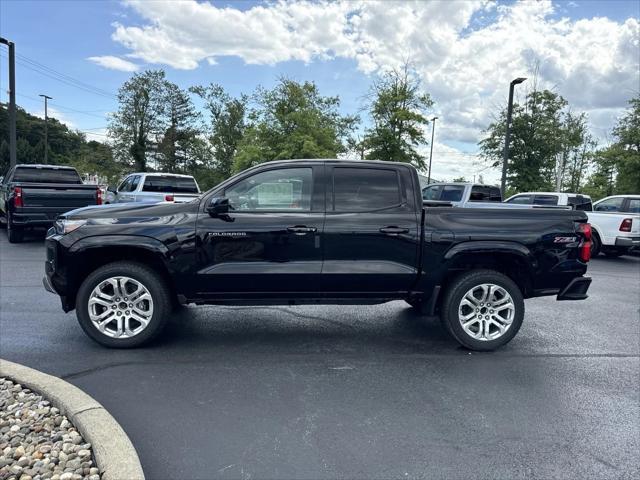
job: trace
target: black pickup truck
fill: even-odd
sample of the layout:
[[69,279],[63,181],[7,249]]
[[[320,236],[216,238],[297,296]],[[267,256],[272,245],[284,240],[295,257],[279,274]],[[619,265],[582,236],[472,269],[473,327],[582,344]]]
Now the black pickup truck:
[[95,185],[85,185],[77,171],[73,167],[50,165],[26,164],[20,164],[8,170],[7,174],[3,176],[0,185],[0,207],[1,221],[6,224],[9,242],[17,243],[22,241],[24,228],[42,227],[49,228],[55,221],[59,214],[88,205],[100,205],[102,201],[102,193],[99,187]]
[[590,256],[590,227],[583,212],[563,210],[497,209],[468,209],[423,205],[417,171],[404,163],[326,160],[271,161],[236,175],[189,203],[173,204],[108,205],[100,208],[84,208],[65,214],[47,234],[44,288],[60,295],[65,312],[75,308],[80,325],[91,338],[108,347],[137,347],[159,334],[175,306],[188,303],[246,305],[285,304],[372,304],[403,299],[424,315],[439,314],[447,330],[460,344],[475,350],[493,350],[514,338],[524,318],[524,298],[556,294],[558,300],[583,300],[592,279],[584,276]]

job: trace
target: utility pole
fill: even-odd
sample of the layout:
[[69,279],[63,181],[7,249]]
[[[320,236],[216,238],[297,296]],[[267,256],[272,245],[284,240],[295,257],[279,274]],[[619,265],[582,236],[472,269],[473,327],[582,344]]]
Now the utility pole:
[[44,98],[45,106],[45,121],[44,144],[44,164],[48,164],[48,100],[53,98],[44,94],[38,95]]
[[435,128],[435,122],[438,118],[439,117],[434,117],[431,119],[432,123],[432,136],[430,148],[430,153],[428,171],[428,177],[427,184],[430,184],[431,176],[432,157],[433,151],[434,136]]
[[16,116],[15,85],[15,44],[0,36],[0,43],[8,46],[9,54],[9,136],[10,158],[10,168],[16,165]]
[[527,78],[519,77],[510,82],[509,96],[507,114],[506,125],[505,140],[503,152],[502,177],[501,178],[501,192],[503,199],[505,195],[506,179],[509,151],[510,134],[513,104],[514,89],[515,85],[519,84],[525,81]]

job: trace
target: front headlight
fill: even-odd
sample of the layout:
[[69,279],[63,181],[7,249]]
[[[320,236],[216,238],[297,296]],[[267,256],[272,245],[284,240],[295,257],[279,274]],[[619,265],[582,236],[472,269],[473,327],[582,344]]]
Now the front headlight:
[[63,235],[70,233],[78,228],[79,228],[87,223],[87,220],[84,219],[80,220],[62,219],[56,221],[55,226],[56,233]]

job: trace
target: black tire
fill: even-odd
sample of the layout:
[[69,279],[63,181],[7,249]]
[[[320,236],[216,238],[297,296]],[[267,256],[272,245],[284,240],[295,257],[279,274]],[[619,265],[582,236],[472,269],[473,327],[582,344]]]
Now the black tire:
[[21,243],[24,237],[23,234],[23,229],[14,225],[12,221],[11,215],[8,211],[7,216],[7,235],[9,243]]
[[600,238],[597,232],[594,230],[592,235],[591,256],[593,258],[595,258],[600,254],[602,246]]
[[[522,325],[525,309],[523,296],[518,286],[508,276],[492,270],[473,270],[455,278],[447,288],[441,308],[441,320],[444,326],[454,339],[466,348],[477,351],[491,351],[504,345],[513,339]],[[474,338],[464,330],[459,319],[458,312],[460,304],[467,292],[473,288],[484,284],[493,284],[503,288],[511,297],[514,307],[514,317],[510,325],[504,334],[492,340],[482,340]]]
[[[171,293],[161,276],[154,270],[142,264],[131,262],[120,261],[105,265],[97,269],[87,276],[79,289],[76,300],[76,313],[79,324],[87,335],[99,344],[111,348],[132,348],[141,346],[150,342],[159,335],[165,326],[172,310]],[[90,319],[89,312],[89,298],[95,287],[109,278],[119,276],[130,277],[144,286],[150,293],[153,303],[153,313],[147,326],[139,334],[126,338],[113,338],[99,331]]]
[[603,253],[608,257],[611,258],[615,258],[619,257],[628,253],[628,248],[620,247],[610,247],[603,249]]

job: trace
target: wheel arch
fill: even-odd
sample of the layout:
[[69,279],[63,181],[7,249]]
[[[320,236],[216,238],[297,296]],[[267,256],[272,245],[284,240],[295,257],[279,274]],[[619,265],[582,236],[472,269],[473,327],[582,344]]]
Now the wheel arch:
[[115,235],[113,236],[87,237],[73,244],[69,249],[68,264],[67,268],[69,293],[67,302],[71,305],[75,305],[75,297],[82,282],[91,272],[104,265],[118,261],[129,261],[150,267],[159,274],[174,296],[178,295],[169,260],[169,250],[163,243],[151,237]]
[[525,298],[530,297],[533,292],[533,284],[534,272],[537,265],[537,261],[531,251],[524,245],[516,242],[500,241],[474,241],[458,244],[451,248],[445,255],[445,267],[442,288],[446,289],[448,284],[456,277],[462,273],[472,270],[482,269],[493,270],[504,274],[516,283]]

